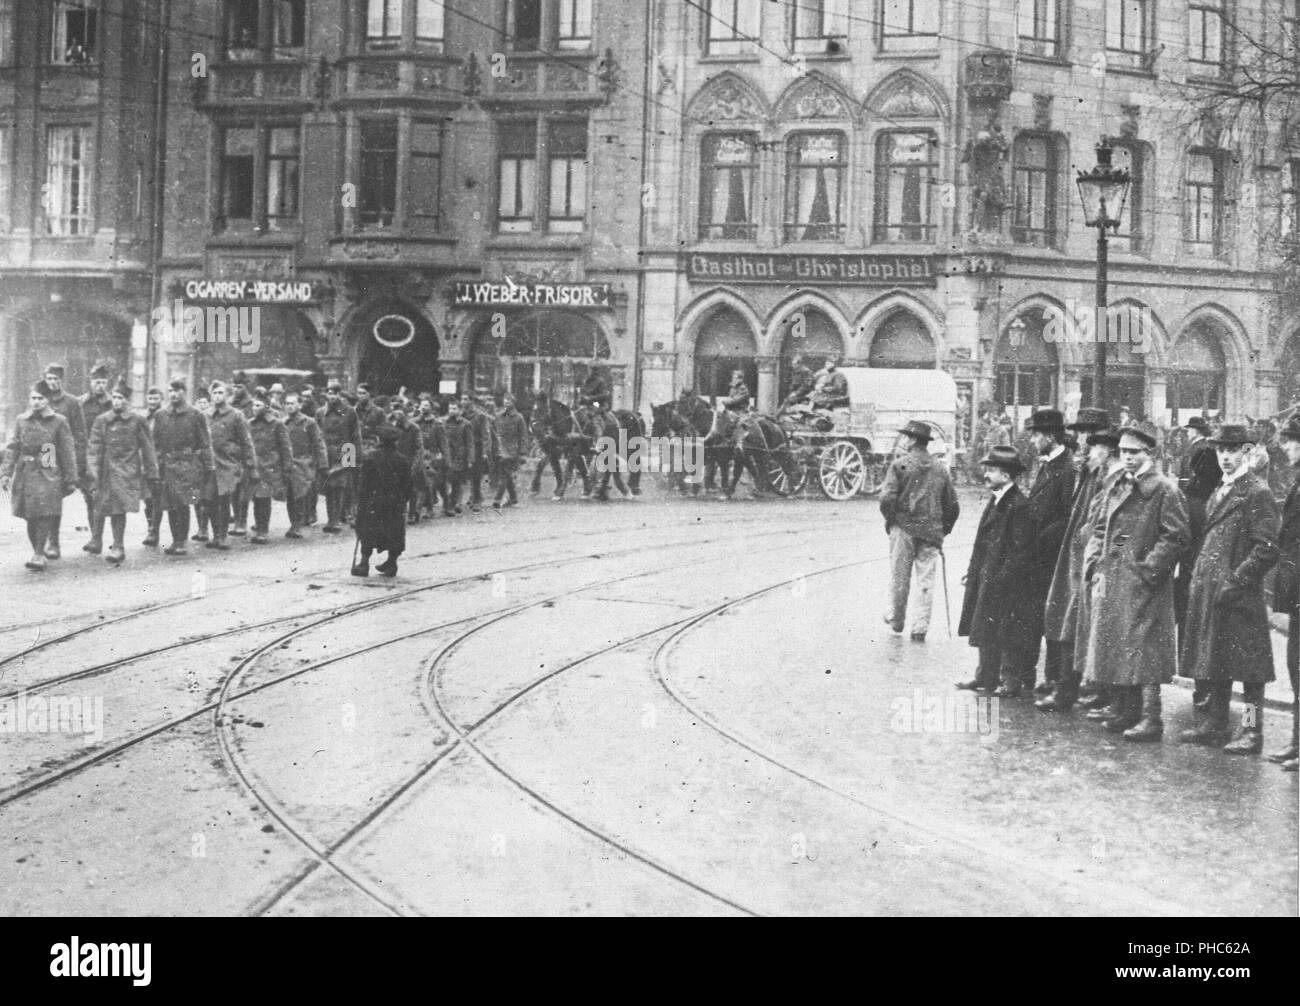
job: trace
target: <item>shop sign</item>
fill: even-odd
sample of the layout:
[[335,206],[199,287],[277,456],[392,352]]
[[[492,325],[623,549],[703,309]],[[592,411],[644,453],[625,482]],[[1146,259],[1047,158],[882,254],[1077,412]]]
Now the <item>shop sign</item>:
[[611,289],[608,283],[515,283],[507,278],[504,282],[456,282],[453,291],[453,306],[494,308],[505,307],[562,308],[607,308],[611,306]]
[[195,279],[184,282],[184,297],[187,301],[229,304],[278,304],[303,305],[319,303],[322,299],[322,289],[320,284],[306,281],[281,281],[254,279],[235,280],[231,279]]
[[795,285],[927,286],[935,286],[936,280],[933,258],[927,255],[706,253],[682,254],[681,266],[691,282],[768,283]]

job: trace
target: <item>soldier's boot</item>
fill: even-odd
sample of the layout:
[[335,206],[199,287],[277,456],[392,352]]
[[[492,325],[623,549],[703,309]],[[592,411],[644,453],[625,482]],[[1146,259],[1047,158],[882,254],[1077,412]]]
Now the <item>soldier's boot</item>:
[[1269,761],[1276,763],[1284,763],[1296,760],[1300,755],[1297,744],[1298,740],[1298,727],[1300,727],[1300,701],[1293,701],[1292,729],[1289,747],[1272,752],[1266,756]]
[[1085,719],[1091,722],[1106,722],[1117,717],[1121,712],[1119,695],[1113,694],[1113,688],[1112,693],[1108,695],[1108,703],[1098,708],[1091,709],[1085,714]]
[[49,519],[49,527],[47,540],[43,549],[43,553],[46,558],[52,560],[59,560],[61,556],[59,537],[61,517],[54,517]]
[[156,547],[160,541],[160,529],[162,514],[162,508],[156,504],[147,516],[148,518],[146,537],[142,541],[142,545],[148,547]]
[[1126,741],[1137,742],[1156,742],[1162,739],[1163,733],[1162,711],[1160,685],[1145,685],[1141,690],[1141,720],[1134,726],[1124,731],[1123,736]]
[[363,549],[360,553],[359,557],[351,568],[351,575],[359,577],[367,577],[369,573],[369,561],[371,553],[370,549]]
[[1142,715],[1142,691],[1140,686],[1123,686],[1123,695],[1117,716],[1105,722],[1104,726],[1107,732],[1121,734],[1138,724]]
[[1180,733],[1179,742],[1206,746],[1221,746],[1229,734],[1228,712],[1231,684],[1227,683],[1226,689],[1218,682],[1197,682],[1197,688],[1200,693],[1199,706],[1194,695],[1195,722],[1193,727]]
[[1245,701],[1241,721],[1237,732],[1231,741],[1224,746],[1223,750],[1230,754],[1250,755],[1261,753],[1263,745],[1263,684],[1247,684],[1243,686]]
[[103,547],[102,541],[105,522],[105,517],[101,515],[91,519],[91,538],[83,547],[83,551],[96,555],[101,554]]

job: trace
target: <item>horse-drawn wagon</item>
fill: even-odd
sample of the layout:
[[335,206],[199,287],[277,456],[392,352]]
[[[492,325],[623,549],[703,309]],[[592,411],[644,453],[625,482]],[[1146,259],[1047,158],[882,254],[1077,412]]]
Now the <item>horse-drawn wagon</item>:
[[845,501],[860,493],[878,494],[894,453],[899,429],[910,420],[920,420],[935,432],[929,451],[951,466],[951,445],[955,443],[957,388],[952,376],[938,369],[840,368],[848,382],[850,406],[828,411],[785,411],[778,418],[796,462],[794,469],[773,463],[767,473],[773,488],[784,495],[797,492],[813,479],[828,498]]

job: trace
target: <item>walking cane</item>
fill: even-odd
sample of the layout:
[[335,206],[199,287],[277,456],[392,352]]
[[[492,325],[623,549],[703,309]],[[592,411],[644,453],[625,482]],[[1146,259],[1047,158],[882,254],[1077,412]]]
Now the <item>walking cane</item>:
[[945,609],[946,623],[949,637],[952,638],[951,614],[950,610],[949,591],[946,563],[946,554],[940,546],[941,568],[941,573],[943,581],[945,605]]

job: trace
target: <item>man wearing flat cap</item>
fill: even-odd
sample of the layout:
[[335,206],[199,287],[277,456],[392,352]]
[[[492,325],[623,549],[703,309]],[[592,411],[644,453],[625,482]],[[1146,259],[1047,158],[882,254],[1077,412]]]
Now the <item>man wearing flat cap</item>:
[[102,540],[103,526],[106,518],[111,525],[112,541],[105,560],[112,565],[120,565],[125,558],[124,543],[126,514],[138,512],[142,497],[156,485],[159,475],[154,445],[147,420],[129,409],[132,391],[120,378],[110,394],[111,408],[96,419],[91,428],[88,447],[88,474],[93,488],[96,507],[92,529],[94,537]]
[[[1035,592],[1037,624],[1041,636],[1046,602],[1070,517],[1076,477],[1072,455],[1065,445],[1066,433],[1063,414],[1056,409],[1046,408],[1034,412],[1025,426],[1038,457],[1037,470],[1028,495],[1036,526],[1033,561],[1030,572]],[[1044,681],[1038,692],[1049,695],[1062,672],[1066,651],[1060,641],[1047,640],[1044,667]],[[1037,666],[1037,642],[1033,663],[1026,668],[1025,687],[1033,689]]]
[[1223,747],[1231,754],[1256,754],[1263,744],[1262,706],[1265,684],[1274,679],[1271,637],[1263,587],[1264,577],[1278,560],[1279,515],[1270,488],[1247,466],[1255,438],[1245,425],[1225,424],[1212,440],[1223,475],[1223,484],[1213,493],[1207,506],[1201,548],[1192,571],[1189,599],[1180,642],[1181,673],[1195,680],[1194,702],[1197,722],[1180,735],[1180,741],[1204,745],[1222,745],[1228,733],[1232,682],[1242,681],[1245,706],[1237,735]]
[[880,508],[890,540],[891,606],[884,619],[894,632],[903,632],[912,582],[915,578],[911,640],[923,643],[928,629],[932,607],[934,584],[943,542],[956,523],[960,510],[955,490],[946,466],[936,462],[928,450],[933,431],[926,424],[912,419],[899,432],[899,448],[904,452],[891,462],[881,491]]
[[1159,439],[1150,423],[1135,423],[1120,430],[1119,449],[1124,469],[1098,494],[1092,532],[1083,559],[1084,582],[1090,601],[1086,662],[1086,675],[1110,690],[1114,715],[1104,722],[1107,730],[1134,742],[1160,741],[1163,731],[1160,685],[1170,682],[1177,670],[1173,586],[1173,572],[1189,541],[1186,500],[1174,481],[1159,474],[1152,459]]
[[[44,382],[50,390],[49,407],[56,413],[63,416],[68,423],[73,439],[79,473],[86,473],[86,454],[88,429],[79,400],[64,390],[65,368],[59,364],[50,364],[45,369]],[[49,538],[43,554],[49,559],[61,558],[60,537],[61,517],[53,518]]]
[[1041,622],[1041,600],[1033,595],[1033,583],[1029,575],[1034,558],[1035,525],[1032,508],[1013,480],[1025,470],[1017,451],[1011,446],[993,446],[981,461],[983,478],[990,495],[979,524],[967,574],[959,630],[980,653],[976,678],[957,684],[960,689],[992,691],[1012,697],[1020,693],[1026,665],[1035,661]]

